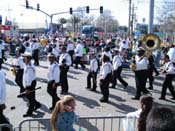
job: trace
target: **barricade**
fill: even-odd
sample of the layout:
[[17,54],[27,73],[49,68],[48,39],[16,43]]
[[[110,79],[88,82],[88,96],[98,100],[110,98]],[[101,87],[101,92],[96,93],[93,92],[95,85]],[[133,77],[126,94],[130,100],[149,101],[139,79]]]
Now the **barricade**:
[[[13,131],[12,126],[11,124],[0,124],[0,131]],[[4,128],[5,128],[5,129],[4,130]]]
[[[135,119],[127,119],[123,116],[103,116],[97,117],[93,116],[95,117],[79,117],[77,121],[74,125],[75,130],[78,131],[136,131],[137,129],[137,120]],[[42,119],[29,119],[22,121],[19,125],[19,127],[14,129],[14,131],[51,131],[50,123],[50,119],[46,119],[40,118]]]

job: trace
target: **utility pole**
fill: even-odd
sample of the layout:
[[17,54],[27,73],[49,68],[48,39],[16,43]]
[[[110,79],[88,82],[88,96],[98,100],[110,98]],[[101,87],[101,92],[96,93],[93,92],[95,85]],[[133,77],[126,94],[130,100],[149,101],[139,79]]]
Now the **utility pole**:
[[135,13],[135,7],[133,2],[132,6],[132,10],[131,17],[132,15],[131,22],[131,35],[133,33],[134,21],[135,15],[134,17]]
[[128,26],[128,33],[129,37],[131,33],[131,27],[130,29],[131,25],[131,6],[132,0],[129,0],[129,13]]
[[151,33],[153,33],[153,28],[154,14],[154,0],[150,0],[150,4],[149,13],[149,26],[148,31],[149,35]]

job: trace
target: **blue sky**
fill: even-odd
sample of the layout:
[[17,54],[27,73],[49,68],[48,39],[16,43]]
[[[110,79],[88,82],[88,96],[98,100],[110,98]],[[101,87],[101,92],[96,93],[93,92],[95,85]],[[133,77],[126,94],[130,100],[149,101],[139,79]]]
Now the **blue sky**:
[[[36,8],[37,3],[40,3],[40,8],[49,14],[65,11],[69,11],[70,6],[74,9],[78,7],[89,6],[91,10],[91,8],[98,8],[103,5],[104,10],[106,9],[111,11],[113,16],[119,21],[120,25],[128,25],[128,0],[27,0],[29,1],[29,5],[34,7]],[[44,23],[46,19],[46,17],[46,16],[39,12],[32,10],[28,10],[21,6],[19,5],[25,5],[25,0],[0,0],[0,16],[1,14],[5,20],[6,16],[12,20],[12,19],[16,19],[17,22],[22,23],[20,22],[27,23]],[[137,6],[136,12],[137,14],[138,22],[142,22],[142,18],[146,18],[146,23],[148,20],[148,13],[149,5],[148,0],[138,0],[141,2],[135,2],[135,6]],[[70,14],[63,14],[65,15],[54,16],[55,21],[57,18],[66,17],[66,18],[70,17]],[[90,11],[89,15],[93,14],[97,17],[99,15],[99,11]],[[8,8],[12,10],[8,12]],[[48,22],[50,18],[47,18]]]

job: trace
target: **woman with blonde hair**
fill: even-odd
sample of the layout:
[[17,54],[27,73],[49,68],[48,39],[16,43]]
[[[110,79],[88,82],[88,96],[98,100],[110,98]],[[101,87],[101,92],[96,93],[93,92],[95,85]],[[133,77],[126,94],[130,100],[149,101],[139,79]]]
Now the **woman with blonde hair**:
[[75,131],[75,129],[73,127],[73,123],[74,123],[76,119],[76,115],[74,111],[75,109],[76,103],[74,97],[73,97],[70,95],[65,95],[63,99],[57,102],[55,107],[52,113],[51,119],[50,123],[51,122],[52,131]]

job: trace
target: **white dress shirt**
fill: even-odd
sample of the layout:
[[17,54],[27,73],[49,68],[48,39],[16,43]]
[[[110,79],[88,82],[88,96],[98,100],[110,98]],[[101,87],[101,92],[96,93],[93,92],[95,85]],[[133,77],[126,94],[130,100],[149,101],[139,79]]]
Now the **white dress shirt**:
[[175,48],[173,47],[174,48],[170,48],[167,54],[170,58],[170,61],[173,63],[175,63]]
[[60,52],[58,48],[56,47],[52,49],[52,53],[57,57],[60,55]]
[[5,72],[0,69],[0,104],[5,104],[6,98],[6,83]]
[[74,49],[74,44],[72,43],[68,43],[67,46],[67,52],[75,50]]
[[62,53],[60,56],[59,61],[59,65],[62,65],[63,58],[64,59],[66,60],[66,65],[69,66],[72,64],[71,58],[69,54],[67,53]]
[[32,50],[40,49],[39,48],[39,43],[38,42],[35,42],[31,43],[31,46]]
[[82,57],[83,55],[83,46],[79,43],[78,43],[74,51],[76,56]]
[[36,75],[35,66],[32,64],[30,64],[26,65],[25,63],[24,67],[24,71],[23,78],[24,84],[27,88],[27,86],[31,86],[32,82],[32,81],[36,80]]
[[173,64],[170,62],[166,62],[163,67],[163,70],[166,71],[166,74],[175,74],[175,72]]
[[55,80],[55,83],[59,83],[60,81],[60,70],[59,66],[57,62],[52,63],[50,66],[49,64],[48,73],[48,82],[53,81],[51,80]]
[[109,72],[110,74],[112,70],[112,66],[110,62],[107,62],[103,63],[103,64],[100,69],[100,80],[104,80]]
[[96,58],[94,58],[90,60],[90,72],[97,72],[98,68],[98,63]]
[[148,65],[148,61],[147,57],[142,58],[142,59],[137,56],[136,57],[136,71],[141,70],[147,70]]
[[24,64],[23,57],[21,56],[17,58],[17,63],[15,64],[21,68],[19,69],[24,69],[25,62]]
[[113,69],[115,70],[119,69],[117,68],[120,67],[122,64],[122,59],[119,55],[115,55],[113,58],[113,63],[112,61],[113,67]]

